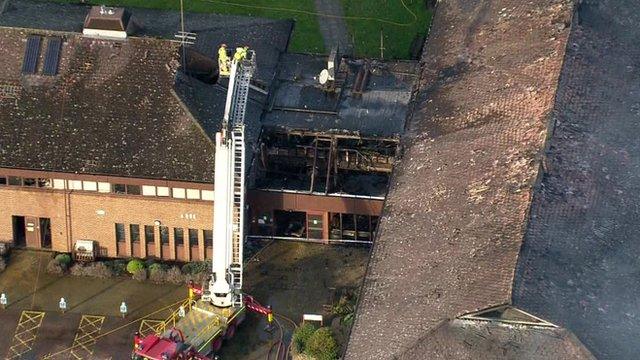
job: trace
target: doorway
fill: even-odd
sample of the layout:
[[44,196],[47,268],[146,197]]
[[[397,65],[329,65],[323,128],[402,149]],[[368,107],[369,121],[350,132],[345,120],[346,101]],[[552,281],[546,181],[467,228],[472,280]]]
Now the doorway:
[[12,216],[13,234],[13,244],[17,247],[26,247],[25,221],[24,216]]
[[41,243],[41,247],[45,249],[51,249],[52,245],[51,232],[51,223],[50,218],[39,218],[40,238]]

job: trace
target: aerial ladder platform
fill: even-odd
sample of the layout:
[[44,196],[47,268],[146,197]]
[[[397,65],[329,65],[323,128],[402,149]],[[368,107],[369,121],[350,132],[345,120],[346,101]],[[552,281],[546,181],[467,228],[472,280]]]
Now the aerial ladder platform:
[[201,286],[189,284],[189,305],[180,309],[180,319],[171,327],[162,333],[143,336],[135,334],[132,360],[177,360],[181,359],[206,360],[221,348],[224,340],[232,338],[245,317],[247,309],[266,316],[270,322],[273,316],[271,309],[260,304],[252,297],[242,293],[243,271],[243,245],[245,222],[245,189],[246,155],[244,122],[249,94],[250,82],[255,69],[255,53],[247,50],[245,55],[240,58],[234,57],[230,64],[229,81],[224,114],[221,130],[216,134],[214,202],[213,245],[212,274],[208,283]]

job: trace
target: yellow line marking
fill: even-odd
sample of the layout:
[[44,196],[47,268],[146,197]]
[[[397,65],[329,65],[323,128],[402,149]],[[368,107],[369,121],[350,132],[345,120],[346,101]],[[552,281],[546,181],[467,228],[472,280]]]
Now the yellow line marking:
[[106,316],[83,315],[78,326],[78,329],[72,345],[73,349],[69,353],[69,359],[83,360],[90,358],[93,353],[93,346],[97,342],[96,338],[100,332]]
[[38,331],[41,325],[45,315],[45,312],[31,311],[23,311],[18,322],[12,342],[12,344],[4,360],[21,359],[23,355],[34,349],[32,347],[37,337]]

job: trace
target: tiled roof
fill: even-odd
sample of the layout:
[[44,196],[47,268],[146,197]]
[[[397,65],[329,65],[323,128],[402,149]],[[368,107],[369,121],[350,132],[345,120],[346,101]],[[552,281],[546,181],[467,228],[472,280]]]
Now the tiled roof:
[[[19,87],[18,95],[13,98],[4,98],[0,103],[0,166],[43,170],[196,181],[213,181],[213,143],[174,92],[175,75],[179,67],[178,46],[168,41],[148,38],[131,38],[123,42],[85,38],[78,34],[2,28],[0,32],[0,57],[4,65],[0,71],[0,85]],[[48,37],[63,37],[63,42],[58,76],[43,76],[40,70],[34,75],[21,75],[21,67],[27,36],[35,34]]]
[[513,303],[522,309],[569,329],[585,344],[598,359],[637,359],[640,353],[640,269],[638,261],[640,253],[640,212],[638,192],[640,188],[640,69],[640,3],[635,0],[586,0],[580,5],[568,46],[553,116],[555,126],[545,159],[546,171],[534,195],[529,223],[518,264],[513,292]]
[[395,168],[358,306],[358,310],[345,359],[386,359],[401,355],[443,321],[479,309],[510,302],[515,266],[523,239],[532,190],[537,177],[539,160],[547,134],[547,125],[552,108],[566,46],[573,9],[572,1],[546,0],[542,1],[496,0],[477,2],[451,0],[439,3],[423,57],[419,88],[403,142],[405,150],[401,161]]

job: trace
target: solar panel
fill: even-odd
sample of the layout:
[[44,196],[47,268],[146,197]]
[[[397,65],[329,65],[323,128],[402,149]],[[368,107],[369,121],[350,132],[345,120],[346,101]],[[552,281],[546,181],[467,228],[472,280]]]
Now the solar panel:
[[57,75],[61,48],[62,43],[62,39],[58,37],[52,37],[48,39],[44,65],[43,74],[51,76]]
[[34,74],[36,71],[37,63],[39,55],[40,50],[41,36],[36,35],[32,35],[27,38],[27,43],[23,62],[22,71],[23,74]]

